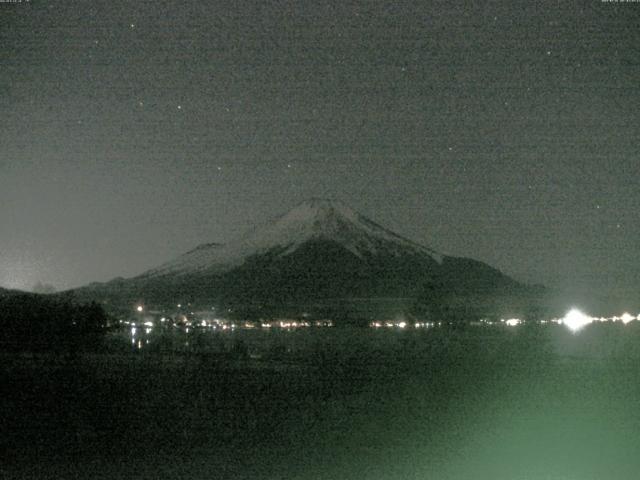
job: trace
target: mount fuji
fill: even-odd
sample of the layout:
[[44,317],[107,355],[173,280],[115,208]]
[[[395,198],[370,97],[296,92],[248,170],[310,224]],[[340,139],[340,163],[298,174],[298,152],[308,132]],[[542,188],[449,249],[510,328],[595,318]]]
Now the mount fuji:
[[136,277],[95,284],[76,290],[78,296],[111,304],[129,304],[141,301],[151,304],[174,305],[179,301],[199,305],[250,306],[275,310],[284,305],[295,309],[338,302],[364,300],[376,302],[391,298],[416,299],[425,298],[427,303],[450,293],[472,295],[524,287],[494,268],[475,260],[448,256],[405,238],[381,226],[338,201],[314,198],[301,203],[283,215],[226,244],[207,243]]

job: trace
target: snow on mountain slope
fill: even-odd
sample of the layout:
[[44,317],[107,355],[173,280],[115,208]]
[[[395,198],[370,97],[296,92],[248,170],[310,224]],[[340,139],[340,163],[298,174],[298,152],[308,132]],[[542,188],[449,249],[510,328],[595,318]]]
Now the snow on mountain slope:
[[338,243],[358,257],[380,254],[396,256],[411,254],[427,255],[440,264],[443,258],[441,254],[402,237],[382,227],[338,201],[322,199],[311,199],[300,204],[287,213],[272,221],[225,245],[213,244],[205,244],[155,269],[146,272],[143,276],[155,276],[171,274],[185,274],[202,272],[215,273],[222,272],[242,264],[247,257],[264,253],[279,248],[279,255],[287,255],[294,252],[301,245],[312,240],[328,240]]

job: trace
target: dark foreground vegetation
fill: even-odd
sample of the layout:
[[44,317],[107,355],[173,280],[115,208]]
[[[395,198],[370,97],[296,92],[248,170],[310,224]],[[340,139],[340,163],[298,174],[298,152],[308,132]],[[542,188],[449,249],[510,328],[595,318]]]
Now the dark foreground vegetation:
[[479,328],[419,331],[376,331],[369,329],[338,328],[291,332],[215,334],[210,332],[191,336],[188,346],[172,337],[155,347],[138,349],[126,335],[113,334],[97,351],[70,357],[47,353],[1,355],[0,379],[4,392],[0,402],[2,478],[182,478],[197,479],[220,478],[374,478],[439,478],[507,479],[530,478],[631,479],[640,466],[640,416],[639,325],[592,325],[576,336],[559,327],[501,329]]
[[82,350],[95,349],[106,332],[109,319],[100,305],[95,303],[77,304],[71,297],[48,295],[38,295],[29,293],[0,290],[0,350],[7,352],[50,352],[74,354]]

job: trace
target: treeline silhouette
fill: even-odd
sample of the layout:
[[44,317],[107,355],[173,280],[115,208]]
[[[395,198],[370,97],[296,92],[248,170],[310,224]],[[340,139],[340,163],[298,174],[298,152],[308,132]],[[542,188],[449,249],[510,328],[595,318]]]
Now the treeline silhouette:
[[16,352],[53,352],[73,354],[79,351],[95,347],[107,330],[109,319],[102,307],[96,303],[78,304],[71,298],[63,296],[47,296],[20,292],[0,291],[0,348],[5,351]]

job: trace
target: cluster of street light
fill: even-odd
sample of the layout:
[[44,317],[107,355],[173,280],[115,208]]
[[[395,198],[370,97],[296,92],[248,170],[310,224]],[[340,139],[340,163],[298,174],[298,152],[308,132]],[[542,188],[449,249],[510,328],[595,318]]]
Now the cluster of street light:
[[[312,321],[308,319],[303,320],[285,319],[234,322],[230,320],[217,318],[190,319],[185,315],[179,315],[175,318],[163,316],[159,320],[160,325],[186,329],[187,334],[190,328],[209,328],[214,330],[257,329],[270,329],[274,328],[287,330],[312,327],[331,327],[335,324],[330,320],[320,320]],[[569,311],[564,317],[547,320],[540,320],[531,322],[538,324],[554,324],[563,325],[573,332],[577,332],[589,324],[596,322],[620,322],[626,325],[633,321],[640,321],[640,315],[634,316],[626,312],[619,316],[605,317],[592,317],[575,308]],[[444,325],[442,321],[415,321],[409,322],[404,319],[373,321],[369,323],[369,327],[374,328],[400,329],[413,328],[417,329],[430,328]],[[518,318],[511,318],[496,320],[491,320],[484,318],[477,321],[472,321],[469,325],[486,326],[502,325],[509,327],[515,327],[529,322]],[[131,320],[122,320],[121,323],[130,326],[132,335],[136,334],[136,328],[143,327],[148,334],[153,327],[157,326],[158,322],[145,317],[145,319]],[[139,314],[143,313],[145,308],[141,305],[137,305],[134,310]]]
[[381,328],[397,328],[404,329],[408,327],[412,327],[417,329],[424,328],[430,328],[442,325],[442,322],[421,322],[409,323],[403,320],[402,321],[390,320],[388,321],[374,321],[370,322],[369,326],[376,329]]
[[[554,318],[550,320],[541,320],[535,323],[545,324],[549,323],[563,325],[573,332],[577,332],[593,322],[620,322],[626,325],[635,320],[640,321],[640,313],[636,316],[630,314],[626,312],[619,316],[605,317],[592,317],[582,312],[578,309],[574,308],[569,311],[563,318]],[[499,322],[494,322],[482,321],[488,324],[498,323],[513,327],[524,323],[523,320],[516,318],[502,319]]]
[[[163,316],[159,320],[139,319],[121,320],[120,323],[131,328],[132,335],[135,335],[137,328],[145,327],[146,334],[150,332],[153,327],[168,327],[186,329],[187,334],[191,328],[199,328],[225,331],[239,329],[281,329],[288,330],[301,328],[318,327],[330,327],[334,326],[334,321],[326,319],[313,321],[309,320],[282,319],[272,320],[250,321],[234,321],[219,318],[189,319],[186,315],[181,315],[175,318]],[[136,311],[141,312],[137,307]]]
[[[509,318],[497,320],[492,320],[484,318],[477,321],[473,321],[468,324],[471,326],[498,326],[515,327],[527,323],[539,324],[543,325],[548,324],[552,324],[563,325],[573,332],[577,332],[589,324],[596,322],[620,322],[626,325],[633,321],[640,321],[640,314],[636,316],[630,314],[626,312],[619,316],[605,317],[592,317],[584,313],[577,309],[571,309],[563,318],[553,318],[549,320],[528,321],[518,318]],[[369,326],[376,329],[385,328],[405,329],[411,327],[418,329],[442,326],[444,322],[418,322],[410,323],[404,320],[389,320],[385,321],[374,321],[370,322]]]

